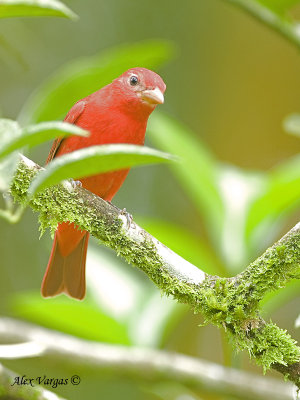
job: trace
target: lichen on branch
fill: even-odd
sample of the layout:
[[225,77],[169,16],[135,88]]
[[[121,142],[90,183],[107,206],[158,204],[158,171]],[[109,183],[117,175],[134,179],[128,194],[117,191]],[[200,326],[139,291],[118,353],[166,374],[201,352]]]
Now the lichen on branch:
[[295,227],[277,243],[271,247],[259,258],[247,267],[244,272],[232,278],[225,278],[209,275],[173,252],[132,221],[129,225],[127,219],[121,210],[79,186],[74,187],[68,182],[50,188],[28,200],[27,194],[30,184],[40,167],[24,157],[20,162],[11,187],[11,193],[16,202],[27,205],[39,213],[42,233],[48,228],[53,232],[59,222],[68,221],[73,222],[81,229],[88,231],[129,263],[143,270],[165,295],[171,295],[180,302],[189,304],[194,311],[203,313],[207,323],[212,323],[225,330],[236,348],[240,350],[246,350],[264,370],[275,368],[300,387],[300,350],[289,334],[272,323],[266,323],[259,317],[259,305],[266,293],[284,287],[291,279],[300,278],[300,223]]

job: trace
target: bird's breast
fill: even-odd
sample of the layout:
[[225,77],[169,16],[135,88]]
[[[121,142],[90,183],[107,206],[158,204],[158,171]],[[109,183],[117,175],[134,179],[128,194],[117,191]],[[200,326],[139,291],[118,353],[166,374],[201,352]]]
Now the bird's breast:
[[[105,112],[96,108],[88,107],[76,121],[77,125],[90,132],[89,137],[71,136],[63,140],[56,154],[58,156],[91,146],[96,145],[120,143],[143,145],[144,141],[147,121],[140,121],[133,118],[117,112]],[[93,192],[106,200],[111,200],[122,184],[130,170],[126,169],[124,170],[114,171],[84,178],[80,178],[83,187]]]
[[97,144],[120,143],[126,143],[142,145],[144,142],[147,120],[141,120],[131,115],[127,115],[116,110],[100,110],[95,107],[95,109],[92,108],[86,111],[79,120],[78,125],[90,132],[90,137],[86,138],[88,143]]

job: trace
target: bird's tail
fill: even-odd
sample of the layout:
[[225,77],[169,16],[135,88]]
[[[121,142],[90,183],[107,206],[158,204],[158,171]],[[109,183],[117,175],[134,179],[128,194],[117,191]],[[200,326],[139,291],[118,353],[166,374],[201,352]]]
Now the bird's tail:
[[[89,233],[84,231],[78,231],[73,224],[60,224],[56,232],[50,257],[46,271],[43,280],[41,290],[42,296],[47,297],[52,297],[64,293],[69,296],[80,300],[84,298],[86,289],[85,278],[85,271],[86,257],[89,235]],[[69,235],[68,240],[70,239],[70,231],[73,240],[70,242],[73,244],[72,248],[66,250],[63,245],[65,237]]]

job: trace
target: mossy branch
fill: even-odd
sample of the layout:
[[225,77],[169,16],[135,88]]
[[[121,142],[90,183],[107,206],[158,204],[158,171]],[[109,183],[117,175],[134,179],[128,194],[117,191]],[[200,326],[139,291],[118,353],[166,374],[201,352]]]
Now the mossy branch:
[[[39,356],[39,360],[43,357],[54,360],[69,369],[71,365],[75,373],[84,369],[93,370],[93,373],[113,373],[114,377],[126,377],[130,379],[138,379],[151,384],[161,381],[175,380],[179,383],[192,390],[201,390],[201,393],[206,393],[225,396],[229,398],[248,400],[290,400],[293,385],[285,383],[273,378],[260,377],[255,374],[226,367],[207,361],[177,353],[147,348],[132,347],[89,341],[78,338],[31,324],[9,318],[0,318],[0,343],[15,342],[19,344],[0,345],[0,358],[4,353],[1,347],[5,347],[5,352],[11,357],[14,352],[17,359],[21,358],[19,349],[14,351],[15,346],[27,346],[22,358]],[[31,354],[28,348],[32,349]],[[13,348],[9,352],[9,347]]]
[[258,314],[260,301],[267,292],[283,287],[292,279],[300,277],[300,223],[240,274],[233,278],[223,278],[208,275],[170,250],[133,222],[129,224],[123,212],[111,204],[78,186],[74,188],[69,182],[50,188],[28,201],[27,192],[33,178],[41,167],[23,157],[19,165],[11,187],[11,193],[16,201],[39,212],[42,232],[48,227],[54,232],[58,222],[72,221],[82,229],[88,231],[106,245],[114,250],[129,263],[143,270],[164,293],[172,296],[180,302],[189,304],[195,311],[203,314],[206,321],[225,329],[233,344],[239,350],[246,349],[264,370],[274,368],[285,375],[290,380],[300,387],[300,349],[288,333],[272,323],[265,323]]

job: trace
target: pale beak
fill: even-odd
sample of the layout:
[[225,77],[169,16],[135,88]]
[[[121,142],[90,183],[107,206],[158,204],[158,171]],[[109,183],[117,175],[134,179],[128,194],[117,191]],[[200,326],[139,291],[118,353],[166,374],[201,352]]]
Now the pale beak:
[[146,101],[151,104],[163,104],[164,102],[164,96],[160,89],[157,86],[155,89],[149,90],[144,90],[141,92],[141,96],[144,101]]

